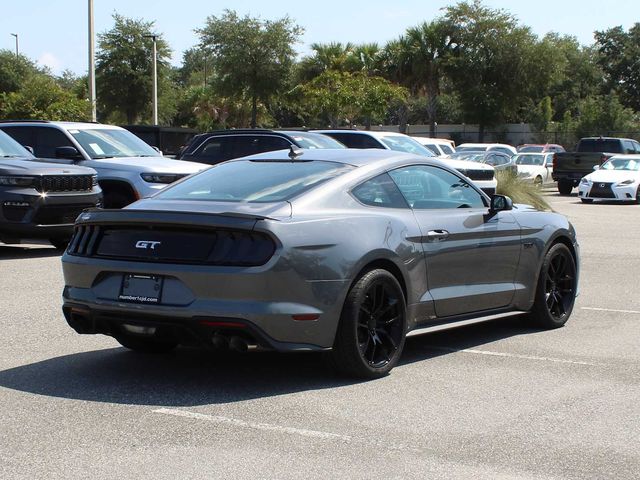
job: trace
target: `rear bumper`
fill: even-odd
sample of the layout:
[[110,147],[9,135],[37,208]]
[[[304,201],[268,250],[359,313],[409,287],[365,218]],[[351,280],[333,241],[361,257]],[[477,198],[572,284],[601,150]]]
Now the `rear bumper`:
[[241,337],[249,344],[264,349],[280,351],[323,351],[328,349],[317,345],[277,341],[258,326],[248,320],[230,317],[197,316],[178,318],[174,316],[141,314],[130,310],[119,312],[110,309],[90,308],[85,305],[65,302],[63,306],[63,313],[68,324],[79,334],[102,334],[114,337],[131,334],[126,327],[145,327],[154,329],[153,338],[160,341],[174,341],[184,345],[189,345],[213,349],[212,337],[220,335],[224,338]]

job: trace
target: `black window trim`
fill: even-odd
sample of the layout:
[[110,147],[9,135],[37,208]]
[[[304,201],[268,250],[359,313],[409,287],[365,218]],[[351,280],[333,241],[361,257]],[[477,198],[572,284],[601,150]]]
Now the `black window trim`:
[[211,139],[226,138],[249,137],[268,137],[280,139],[289,142],[290,145],[300,146],[297,143],[285,136],[280,135],[276,135],[269,133],[261,134],[263,133],[240,133],[232,135],[231,134],[225,135],[212,135],[204,139],[197,148],[196,148],[188,155],[196,156],[201,154],[201,152],[207,145]]

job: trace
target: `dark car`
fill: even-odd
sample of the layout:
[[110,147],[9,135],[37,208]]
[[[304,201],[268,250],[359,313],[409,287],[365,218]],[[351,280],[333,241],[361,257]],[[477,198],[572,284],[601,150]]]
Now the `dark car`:
[[262,129],[239,129],[235,130],[224,130],[205,133],[194,136],[176,158],[183,160],[194,161],[213,165],[228,160],[260,153],[284,149],[288,149],[292,146],[304,149],[342,149],[346,148],[343,144],[327,136],[316,133],[299,131],[278,131]]
[[457,152],[449,155],[449,158],[460,160],[473,161],[473,162],[482,163],[493,166],[497,172],[503,171],[507,171],[515,175],[517,174],[517,166],[512,156],[502,152],[489,150],[490,151],[467,151]]
[[543,328],[560,328],[570,317],[578,287],[579,249],[573,227],[564,216],[514,204],[504,195],[490,197],[441,160],[385,150],[344,149],[271,152],[221,163],[121,210],[100,210],[82,213],[76,225],[76,232],[62,260],[65,283],[63,312],[70,326],[82,334],[108,334],[129,349],[165,353],[181,343],[246,351],[249,346],[285,351],[322,351],[343,373],[371,379],[387,374],[399,360],[407,332],[433,330],[510,315],[530,313],[530,320]]
[[84,209],[100,206],[102,194],[97,182],[97,175],[93,169],[71,165],[66,166],[56,165],[40,162],[28,151],[6,134],[0,131],[0,242],[9,244],[18,243],[24,240],[47,240],[57,248],[64,248],[73,232],[73,225],[76,218]]

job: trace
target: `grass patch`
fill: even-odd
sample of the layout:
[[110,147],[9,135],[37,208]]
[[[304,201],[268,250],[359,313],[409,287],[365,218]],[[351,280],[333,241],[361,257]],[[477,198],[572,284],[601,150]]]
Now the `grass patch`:
[[510,197],[514,203],[528,204],[540,210],[552,211],[550,206],[543,197],[540,188],[536,186],[530,181],[526,181],[509,172],[500,171],[496,171],[497,187],[496,193]]

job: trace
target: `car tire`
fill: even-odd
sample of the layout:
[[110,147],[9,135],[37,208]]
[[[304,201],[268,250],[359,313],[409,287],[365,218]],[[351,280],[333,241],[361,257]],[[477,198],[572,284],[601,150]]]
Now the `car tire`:
[[572,312],[575,302],[577,283],[577,271],[574,257],[568,247],[561,243],[556,243],[549,249],[545,255],[538,279],[534,304],[530,314],[530,318],[533,324],[539,328],[550,329],[562,327],[568,320]]
[[543,183],[542,177],[538,176],[534,179],[534,186],[539,189],[542,189]]
[[562,195],[570,195],[572,191],[573,187],[573,183],[571,181],[561,180],[557,183],[558,192]]
[[636,204],[640,204],[640,184],[637,189],[636,194],[635,202]]
[[587,203],[588,204],[593,203],[593,199],[589,199],[581,198],[581,202],[583,203]]
[[368,379],[380,378],[388,374],[397,363],[402,352],[406,338],[407,322],[406,304],[402,288],[395,277],[385,269],[373,269],[362,275],[350,289],[344,304],[333,347],[329,355],[330,362],[337,371],[347,376]]
[[62,252],[64,252],[69,244],[70,238],[64,238],[50,238],[49,241],[56,249]]
[[135,198],[128,194],[121,191],[116,190],[112,191],[108,191],[104,193],[104,198],[103,202],[106,209],[119,209],[124,207],[135,201]]
[[124,347],[133,351],[141,353],[156,354],[167,353],[173,350],[178,346],[178,342],[161,341],[151,338],[137,337],[130,335],[120,335],[114,338]]

